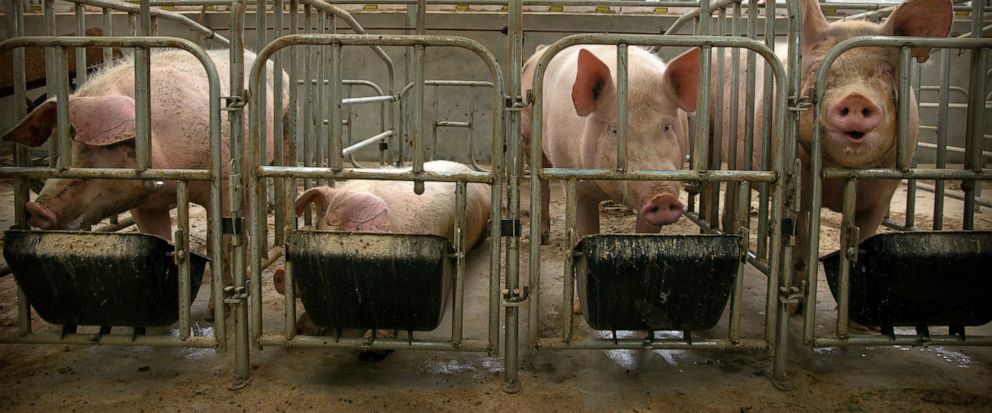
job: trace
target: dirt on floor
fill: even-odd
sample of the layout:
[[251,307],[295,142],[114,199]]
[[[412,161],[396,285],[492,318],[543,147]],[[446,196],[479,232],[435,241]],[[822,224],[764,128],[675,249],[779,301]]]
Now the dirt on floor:
[[[503,308],[495,313],[500,319],[499,354],[401,350],[378,362],[361,361],[355,348],[251,348],[251,383],[241,390],[228,390],[235,373],[234,347],[223,353],[208,349],[109,346],[0,344],[0,411],[296,411],[303,410],[350,411],[515,411],[519,412],[654,411],[817,411],[873,412],[884,411],[951,412],[992,411],[992,348],[927,346],[846,347],[809,349],[803,346],[801,317],[791,318],[787,358],[788,386],[780,388],[771,382],[772,356],[767,351],[641,350],[534,350],[529,333],[532,321],[543,339],[561,336],[564,234],[564,200],[559,186],[553,185],[551,243],[541,247],[540,305],[536,320],[527,316],[535,298],[520,305],[520,391],[512,395],[503,391]],[[466,340],[487,340],[490,239],[467,256],[464,329]],[[743,338],[761,338],[764,330],[767,277],[749,265],[744,274],[741,334]],[[283,334],[286,302],[272,287],[272,267],[263,273],[263,333],[273,336]],[[17,290],[13,276],[0,277],[0,336],[17,336]],[[816,333],[828,337],[835,329],[836,305],[820,272]],[[633,228],[633,212],[606,204],[603,209],[602,232],[630,232]],[[211,336],[214,325],[206,320],[208,279],[193,302],[193,333]],[[837,249],[839,215],[824,210],[821,253]],[[7,228],[13,219],[10,182],[0,182],[0,227]],[[916,227],[931,226],[932,194],[917,191]],[[193,249],[204,250],[206,225],[202,209],[194,208]],[[961,227],[962,202],[948,199],[944,229]],[[415,336],[443,339],[451,335],[452,313],[450,300],[439,329]],[[574,321],[576,338],[611,338],[612,332],[591,330],[580,315]],[[700,229],[685,218],[663,230],[665,234],[698,234]],[[701,338],[722,338],[728,334],[727,312],[711,331],[692,333]],[[906,192],[903,186],[894,199],[891,217],[904,222]],[[992,231],[992,210],[983,207],[976,216],[976,228]],[[522,279],[527,280],[529,239],[521,241]],[[32,313],[34,331],[59,331]],[[992,324],[968,328],[968,335],[992,335]],[[149,334],[178,334],[175,327],[149,329]],[[681,337],[682,332],[659,332],[659,338]],[[619,337],[638,337],[639,332],[618,332]],[[524,233],[529,234],[525,215]]]

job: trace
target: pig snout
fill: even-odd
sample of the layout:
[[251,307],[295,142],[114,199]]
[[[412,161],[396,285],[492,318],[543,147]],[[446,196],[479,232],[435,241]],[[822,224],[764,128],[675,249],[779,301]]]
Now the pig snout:
[[683,209],[683,205],[674,194],[668,192],[664,192],[650,198],[642,207],[639,214],[648,223],[657,227],[673,223],[682,215]]
[[883,115],[880,107],[867,97],[853,92],[843,98],[829,109],[827,119],[830,127],[838,131],[853,142],[862,142],[866,134],[876,129],[882,123]]
[[29,202],[25,205],[25,209],[29,216],[29,224],[34,227],[42,229],[53,229],[57,224],[57,217],[53,212],[44,206],[37,202]]

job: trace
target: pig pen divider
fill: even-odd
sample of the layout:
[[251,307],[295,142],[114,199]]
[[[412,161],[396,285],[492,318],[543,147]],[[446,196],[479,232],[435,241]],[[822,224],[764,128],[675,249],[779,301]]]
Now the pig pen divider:
[[[410,134],[414,148],[412,169],[378,170],[345,167],[341,127],[329,130],[330,166],[267,166],[262,163],[261,141],[263,130],[258,122],[251,122],[249,154],[252,167],[247,171],[251,192],[250,234],[262,234],[265,221],[257,211],[265,212],[265,198],[261,183],[265,179],[285,180],[283,197],[288,201],[295,200],[295,180],[304,179],[335,181],[341,179],[367,179],[413,181],[417,192],[423,191],[423,182],[456,182],[456,234],[464,234],[465,210],[465,185],[473,183],[489,184],[494,206],[490,217],[489,236],[491,240],[487,339],[464,339],[462,332],[465,254],[463,235],[458,235],[453,258],[456,262],[452,332],[449,339],[415,339],[411,331],[406,338],[353,338],[296,335],[293,262],[288,260],[286,268],[285,331],[281,334],[266,333],[263,329],[261,314],[261,261],[265,249],[255,241],[250,243],[250,263],[253,313],[251,335],[253,343],[258,346],[311,347],[347,347],[369,349],[407,349],[496,352],[498,346],[499,320],[500,216],[499,200],[503,189],[500,181],[503,138],[502,124],[503,96],[503,78],[494,56],[480,44],[470,39],[452,36],[296,34],[281,37],[272,41],[260,51],[249,80],[250,119],[256,119],[260,109],[258,95],[260,75],[266,61],[282,49],[303,46],[331,46],[331,65],[340,66],[342,50],[344,46],[413,46],[417,65],[411,105],[414,114]],[[452,47],[466,49],[479,56],[488,67],[492,78],[493,127],[491,145],[495,167],[490,171],[444,173],[425,171],[423,165],[425,158],[424,85],[424,51],[426,47]],[[339,101],[330,107],[333,113],[340,105],[340,95],[333,86],[329,103]],[[340,84],[340,70],[331,70],[330,85]],[[287,234],[298,231],[294,222],[285,228]],[[285,202],[286,216],[292,216],[290,209],[294,202]]]
[[[132,169],[71,167],[70,155],[68,151],[60,156],[57,167],[39,167],[21,166],[0,168],[0,177],[18,179],[20,188],[25,188],[23,181],[28,178],[93,179],[120,179],[143,180],[152,191],[160,181],[178,181],[177,194],[179,228],[174,235],[176,239],[176,251],[172,256],[179,269],[179,326],[174,335],[138,335],[110,334],[40,333],[32,332],[29,303],[22,293],[18,294],[18,313],[19,333],[15,336],[8,335],[0,336],[0,343],[88,344],[135,345],[214,348],[221,352],[227,348],[226,326],[221,322],[215,324],[213,336],[190,335],[190,264],[188,256],[190,250],[189,203],[187,183],[191,181],[209,181],[211,185],[209,224],[211,231],[211,274],[223,274],[224,263],[221,241],[221,193],[220,88],[217,73],[212,61],[203,49],[188,40],[164,37],[108,37],[94,38],[72,37],[23,37],[11,38],[0,43],[0,52],[28,47],[45,47],[53,49],[57,60],[50,67],[56,71],[47,76],[57,82],[58,138],[63,148],[69,148],[68,91],[65,55],[68,48],[98,47],[131,48],[142,50],[146,56],[149,48],[172,48],[183,49],[197,58],[206,71],[209,83],[210,105],[210,170],[203,170],[150,168],[147,163]],[[216,319],[224,320],[223,286],[218,280],[212,283],[211,294],[216,298],[214,311]],[[139,123],[138,141],[146,141],[139,148],[150,151],[149,117],[145,117]],[[145,90],[137,94],[136,106],[149,106],[148,93],[149,84],[136,83],[136,88]],[[24,214],[16,214],[16,228],[28,229]],[[136,64],[136,71],[147,68],[150,62],[146,59]],[[18,156],[16,165],[26,165],[26,159]],[[22,60],[15,63],[15,67],[24,67]],[[26,193],[17,200],[26,202]],[[143,111],[137,109],[136,113],[140,118]]]
[[[858,237],[859,228],[853,223],[858,180],[885,179],[942,180],[962,180],[965,194],[963,230],[972,236],[988,237],[989,232],[974,232],[975,182],[992,180],[992,172],[982,167],[981,158],[982,125],[984,73],[992,40],[983,38],[934,39],[928,38],[867,36],[849,39],[839,43],[825,55],[817,72],[814,85],[815,118],[823,112],[821,101],[829,67],[845,51],[861,47],[887,47],[900,49],[900,59],[897,126],[897,164],[896,168],[851,169],[823,167],[823,129],[816,123],[811,144],[811,196],[808,250],[798,252],[806,254],[807,259],[803,338],[806,345],[812,347],[881,345],[992,345],[992,337],[979,336],[965,337],[963,321],[947,320],[935,322],[926,316],[914,313],[911,325],[916,327],[916,334],[896,334],[893,327],[906,324],[905,317],[889,314],[881,321],[868,321],[883,328],[883,335],[858,335],[849,333],[849,314],[869,311],[861,308],[851,309],[855,270],[872,264],[869,260],[897,259],[911,253],[929,262],[893,281],[893,285],[906,279],[920,280],[921,285],[933,286],[919,288],[908,296],[882,296],[877,299],[897,301],[902,308],[914,308],[912,298],[936,294],[942,285],[953,285],[959,288],[954,298],[934,304],[927,311],[937,313],[954,304],[970,311],[988,310],[978,301],[963,301],[964,290],[975,289],[988,290],[990,284],[983,280],[969,287],[964,281],[936,280],[927,281],[925,273],[948,263],[923,241],[912,240],[921,232],[876,235],[867,239],[859,246]],[[909,83],[910,51],[912,47],[972,50],[972,60],[965,164],[963,169],[946,168],[942,163],[935,169],[914,168],[910,159],[910,114]],[[822,186],[825,179],[844,180],[843,214],[839,258],[837,274],[827,273],[838,303],[836,328],[832,336],[820,337],[815,334],[820,210],[822,203]],[[988,272],[980,265],[989,261],[989,251],[980,247],[985,241],[977,241],[963,247],[969,254],[958,259],[980,264],[967,271]],[[886,237],[905,240],[891,243],[897,247],[873,248],[872,240]],[[949,325],[948,335],[930,335],[927,324]],[[971,274],[947,274],[962,280]],[[882,292],[872,291],[855,291],[861,295]],[[934,236],[955,236],[947,233],[933,232]],[[978,317],[992,317],[991,312]],[[874,279],[884,275],[872,273]]]
[[[792,197],[794,187],[787,169],[793,165],[785,159],[795,159],[795,146],[771,142],[774,159],[773,167],[768,170],[708,170],[706,139],[695,139],[694,144],[692,169],[668,171],[654,170],[627,170],[623,168],[625,157],[624,144],[618,144],[618,169],[602,169],[546,168],[531,163],[531,222],[540,222],[541,206],[540,179],[566,180],[566,241],[564,245],[564,280],[561,335],[552,339],[539,336],[539,302],[541,269],[540,244],[532,241],[530,251],[530,332],[533,344],[538,349],[675,349],[702,348],[726,350],[778,350],[784,343],[784,323],[775,324],[775,313],[781,321],[784,316],[777,286],[783,274],[782,256],[787,256],[785,249],[789,248],[782,231],[771,231],[768,282],[770,293],[765,307],[768,336],[760,338],[744,338],[736,336],[737,328],[731,328],[729,336],[721,339],[693,338],[686,332],[681,338],[655,338],[653,332],[642,338],[617,338],[614,330],[613,338],[589,338],[577,341],[572,335],[572,291],[575,274],[572,249],[575,243],[575,188],[577,180],[663,180],[695,183],[728,182],[738,186],[738,208],[747,208],[750,183],[769,183],[774,185],[770,224],[779,229],[784,215],[791,213],[786,200]],[[618,68],[625,68],[627,46],[701,47],[699,79],[709,78],[711,48],[743,48],[756,52],[768,63],[775,81],[781,85],[786,83],[785,69],[768,46],[756,40],[716,36],[594,35],[571,35],[548,46],[537,65],[533,87],[533,123],[531,127],[531,159],[541,159],[544,74],[551,59],[567,47],[580,44],[606,44],[618,46]],[[776,88],[774,115],[769,114],[776,136],[785,136],[786,102],[786,87]],[[626,78],[624,69],[618,69],[618,125],[624,124]],[[697,136],[708,136],[707,104],[702,103],[697,106]],[[747,209],[737,212],[737,234],[742,240],[748,240]],[[744,241],[740,246],[736,273],[738,294],[748,243]],[[699,102],[709,102],[709,82],[704,80],[699,85]],[[784,378],[784,364],[775,361],[775,378]],[[540,225],[531,225],[531,240],[540,240]],[[731,303],[731,315],[741,311],[739,295]],[[620,143],[627,137],[621,128],[617,138]],[[731,316],[732,323],[740,323],[740,316]],[[626,252],[619,250],[612,252],[619,256]]]

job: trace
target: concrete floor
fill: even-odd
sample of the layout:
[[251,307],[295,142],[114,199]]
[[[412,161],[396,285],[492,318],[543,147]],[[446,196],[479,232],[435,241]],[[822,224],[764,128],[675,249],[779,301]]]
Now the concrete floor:
[[[800,342],[801,319],[791,319],[788,361],[789,390],[778,390],[770,380],[772,355],[762,352],[728,352],[675,350],[588,350],[536,351],[529,344],[526,302],[522,309],[520,391],[514,394],[503,393],[503,358],[496,354],[418,351],[396,351],[381,362],[360,362],[355,349],[251,349],[252,383],[241,391],[226,390],[234,375],[234,351],[221,354],[212,350],[129,347],[0,345],[0,411],[96,410],[101,411],[240,411],[327,410],[362,411],[770,411],[992,411],[992,348],[894,347],[804,349]],[[489,242],[470,254],[466,290],[465,337],[486,339]],[[561,228],[555,228],[551,244],[542,248],[541,330],[546,338],[558,333],[561,303]],[[749,266],[745,276],[742,329],[745,337],[759,338],[763,329],[765,276]],[[264,278],[263,308],[266,333],[282,332],[283,298],[272,291],[269,271]],[[15,288],[12,276],[0,278],[0,333],[16,333]],[[817,333],[826,334],[833,330],[834,300],[821,280]],[[632,226],[630,214],[613,211],[604,216],[604,232]],[[699,337],[725,337],[727,315],[711,330],[694,334]],[[578,337],[609,334],[592,330],[579,317],[575,323]],[[440,328],[423,336],[446,337],[450,331],[450,307]],[[685,219],[663,233],[694,233],[694,226]],[[565,215],[556,185],[552,213],[556,222]],[[202,316],[206,308],[204,288],[194,304],[194,317]],[[992,335],[992,324],[968,329],[969,334]],[[199,320],[195,327],[210,333],[211,325]],[[52,329],[35,316],[38,330]]]

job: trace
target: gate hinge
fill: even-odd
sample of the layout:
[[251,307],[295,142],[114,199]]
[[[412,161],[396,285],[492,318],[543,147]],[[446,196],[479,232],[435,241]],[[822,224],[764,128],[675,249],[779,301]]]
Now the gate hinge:
[[225,103],[223,110],[230,111],[238,111],[242,110],[246,106],[246,102],[248,98],[248,90],[243,91],[243,96],[221,96]]
[[525,301],[529,298],[529,286],[523,286],[515,289],[511,292],[510,290],[506,289],[502,290],[503,296],[503,305],[506,307],[518,306],[521,303]]
[[507,111],[520,111],[527,106],[527,102],[522,97],[518,96],[504,96],[504,109]]
[[796,97],[792,96],[794,97],[790,97],[790,104],[789,110],[793,112],[800,112],[809,110],[814,107],[815,102],[815,98],[808,96],[802,96]]
[[503,237],[520,237],[522,233],[522,227],[520,219],[510,220],[505,219],[500,221],[500,235]]
[[224,293],[225,297],[224,302],[227,304],[238,304],[247,299],[248,295],[247,292],[247,288],[244,286],[237,287],[233,286],[226,286],[224,289]]
[[223,217],[221,221],[222,221],[222,233],[224,234],[239,235],[243,233],[244,221],[244,217]]

